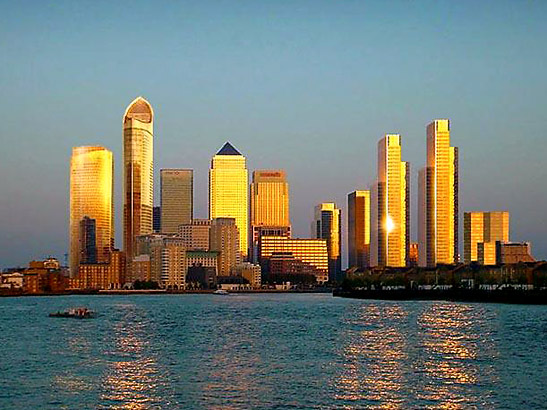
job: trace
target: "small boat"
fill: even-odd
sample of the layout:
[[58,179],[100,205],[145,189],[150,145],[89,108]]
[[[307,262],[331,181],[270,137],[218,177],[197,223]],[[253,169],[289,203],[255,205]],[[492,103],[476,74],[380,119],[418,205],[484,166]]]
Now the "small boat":
[[95,312],[90,310],[86,308],[74,308],[64,311],[60,311],[49,314],[49,317],[72,318],[83,319],[87,319],[96,317]]
[[228,291],[227,291],[223,289],[218,289],[214,291],[213,294],[222,295],[229,295]]

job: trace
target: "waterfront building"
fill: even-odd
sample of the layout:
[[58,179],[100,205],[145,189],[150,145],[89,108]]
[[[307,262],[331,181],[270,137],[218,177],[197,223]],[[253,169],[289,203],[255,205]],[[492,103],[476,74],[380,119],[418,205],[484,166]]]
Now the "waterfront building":
[[215,275],[216,275],[218,268],[218,263],[220,252],[214,251],[196,250],[191,251],[186,251],[186,259],[187,273],[190,268],[195,267],[201,267],[214,269]]
[[[290,238],[283,236],[263,236],[260,240],[260,264],[264,272],[268,274],[287,274],[294,273],[314,275],[318,283],[323,283],[329,281],[329,258],[327,244],[327,240],[323,239],[304,239]],[[286,270],[278,270],[270,264],[275,261],[277,256],[282,256],[284,261],[290,260],[290,263],[285,263]]]
[[448,119],[441,119],[432,121],[427,127],[427,153],[426,166],[419,171],[419,219],[418,232],[420,252],[420,258],[419,265],[425,267],[433,267],[439,264],[454,264],[458,262],[458,161],[458,148],[450,146],[450,125]]
[[377,178],[371,189],[372,216],[371,233],[371,266],[390,267],[404,267],[408,265],[410,239],[410,167],[408,162],[401,161],[401,136],[397,134],[387,134],[378,143],[378,173]]
[[162,288],[173,289],[185,289],[185,279],[187,267],[186,262],[186,249],[184,241],[175,235],[162,234],[160,235],[154,235],[150,240],[150,260],[151,280],[157,282]]
[[113,250],[110,254],[110,260],[106,262],[79,264],[78,274],[74,277],[70,279],[69,284],[70,288],[81,289],[121,289],[125,282],[125,268],[126,264],[124,254],[118,250]]
[[123,249],[128,262],[126,273],[129,281],[133,282],[132,267],[132,260],[135,255],[134,251],[135,241],[138,236],[153,233],[153,133],[154,115],[152,107],[148,101],[141,97],[137,97],[126,109],[123,118],[123,190],[124,194],[123,209]]
[[[509,212],[503,211],[498,211],[494,212],[468,212],[464,213],[464,263],[476,262],[489,265],[496,264],[496,241],[509,242]],[[479,248],[481,253],[479,254]]]
[[23,271],[23,292],[29,294],[42,294],[48,292],[53,292],[53,293],[65,291],[68,286],[69,279],[64,275],[57,259],[51,257],[41,261],[31,261],[28,268]]
[[261,286],[261,267],[259,264],[255,264],[248,262],[243,262],[236,265],[232,268],[232,276],[238,276],[242,277],[247,280],[253,289],[259,289]]
[[153,233],[160,233],[161,231],[161,208],[160,206],[156,206],[154,207],[153,208]]
[[218,270],[217,273],[220,276],[229,276],[233,266],[237,265],[241,261],[240,252],[241,247],[239,243],[240,237],[235,218],[216,218],[212,220],[210,230],[210,239],[209,250],[219,252]]
[[179,225],[192,223],[193,215],[193,170],[189,169],[162,169],[160,172],[160,179],[161,223],[161,233],[177,233]]
[[327,245],[329,260],[329,281],[340,281],[341,269],[341,210],[337,208],[335,203],[321,203],[315,207],[314,212],[315,216],[312,229],[313,229],[312,236],[317,239],[326,239]]
[[253,246],[253,251],[252,260],[258,262],[259,262],[260,250],[261,243],[260,239],[264,236],[281,236],[289,238],[291,237],[291,226],[255,226],[253,229],[253,241],[256,240],[256,245]]
[[248,199],[248,172],[246,166],[246,158],[228,142],[223,146],[212,159],[209,175],[209,219],[222,218],[234,218],[239,234],[239,248],[241,257],[246,258],[248,251],[248,216],[249,212]]
[[178,234],[184,241],[188,250],[208,250],[209,248],[211,220],[207,219],[194,219],[190,222],[192,223],[179,225],[178,230]]
[[134,281],[147,281],[147,282],[152,280],[151,275],[151,269],[150,254],[142,254],[134,257],[132,263],[132,267],[133,277]]
[[[70,168],[70,256],[69,263],[71,276],[76,276],[82,253],[82,246],[96,249],[87,249],[92,253],[88,256],[98,262],[108,262],[114,243],[114,205],[113,196],[114,184],[113,179],[114,165],[112,152],[103,147],[95,146],[73,147]],[[88,230],[82,232],[82,219],[89,218],[83,222]],[[81,237],[88,234],[89,238]]]
[[250,189],[250,223],[251,229],[250,236],[251,244],[250,255],[252,260],[256,256],[260,233],[264,227],[287,229],[290,233],[289,202],[289,186],[286,179],[286,174],[284,170],[255,170],[252,175],[252,181]]
[[366,190],[357,190],[348,194],[348,215],[347,219],[348,227],[348,263],[349,267],[364,268],[369,266],[370,260],[370,191]]
[[514,264],[524,262],[536,262],[531,252],[531,242],[506,242],[496,241],[496,260],[498,264]]

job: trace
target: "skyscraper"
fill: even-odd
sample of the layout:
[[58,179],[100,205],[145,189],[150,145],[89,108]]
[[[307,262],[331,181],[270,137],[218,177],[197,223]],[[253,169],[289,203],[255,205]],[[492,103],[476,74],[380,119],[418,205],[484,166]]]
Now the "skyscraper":
[[419,262],[419,266],[435,266],[439,264],[455,264],[458,260],[458,148],[450,146],[450,131],[449,120],[445,119],[432,121],[427,127],[427,156],[426,167],[419,172]]
[[387,134],[378,143],[378,172],[377,179],[372,188],[372,207],[373,213],[371,251],[371,266],[403,267],[407,265],[410,245],[410,183],[409,179],[410,171],[409,163],[401,161],[401,136],[397,134]]
[[318,239],[325,239],[327,242],[327,246],[329,261],[329,281],[340,280],[341,268],[341,210],[337,208],[335,203],[323,203],[315,206],[315,217],[313,225],[314,232],[311,234]]
[[81,237],[81,224],[85,217],[94,220],[94,238],[96,253],[96,262],[108,262],[114,243],[113,171],[114,166],[112,152],[102,147],[96,146],[73,147],[70,168],[70,266],[71,276],[75,276],[78,272],[81,254],[81,248],[86,239]]
[[498,211],[494,212],[468,212],[464,213],[464,263],[478,262],[489,265],[496,264],[496,241],[509,242],[509,212],[503,211]]
[[97,263],[96,231],[96,220],[88,217],[89,216],[84,216],[80,222],[80,230],[79,234],[80,246],[80,264],[86,264]]
[[123,226],[124,232],[123,243],[127,264],[127,280],[133,281],[131,269],[134,252],[135,240],[137,236],[149,234],[153,231],[153,127],[154,115],[152,107],[148,101],[141,97],[137,97],[127,108],[123,117],[123,158],[124,168],[123,172],[124,178],[124,215]]
[[209,215],[210,219],[221,218],[235,218],[236,225],[239,232],[239,248],[242,257],[246,258],[248,250],[248,174],[246,166],[246,158],[228,142],[223,146],[212,159],[209,175]]
[[193,215],[193,170],[187,169],[163,169],[160,171],[161,201],[161,233],[177,233],[179,225],[184,224],[188,224],[192,221]]
[[235,218],[216,218],[212,220],[210,230],[210,241],[209,250],[219,252],[218,271],[218,276],[229,276],[232,268],[241,262],[239,240],[240,236],[236,224]]
[[349,267],[365,268],[369,266],[370,262],[370,191],[364,190],[358,190],[348,194],[348,261]]
[[252,175],[252,181],[250,189],[250,222],[251,228],[250,239],[252,243],[251,255],[257,255],[257,249],[261,232],[265,232],[265,228],[284,228],[290,235],[289,202],[289,188],[286,178],[286,174],[284,170],[255,170]]
[[156,233],[160,233],[161,231],[161,207],[159,206],[154,206],[153,209],[153,232]]

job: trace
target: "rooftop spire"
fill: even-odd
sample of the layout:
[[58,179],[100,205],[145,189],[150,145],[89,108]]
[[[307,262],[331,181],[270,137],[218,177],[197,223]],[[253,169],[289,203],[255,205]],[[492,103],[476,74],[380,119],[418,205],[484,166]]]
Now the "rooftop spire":
[[241,156],[242,154],[229,143],[231,142],[226,142],[223,146],[217,153],[216,155],[236,155]]

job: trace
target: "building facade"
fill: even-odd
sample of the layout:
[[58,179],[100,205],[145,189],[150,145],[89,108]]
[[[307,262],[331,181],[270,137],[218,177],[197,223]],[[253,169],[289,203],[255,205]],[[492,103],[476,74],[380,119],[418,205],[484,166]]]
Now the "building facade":
[[207,219],[194,219],[190,222],[192,223],[179,225],[178,230],[178,234],[184,241],[188,250],[202,250],[206,251],[209,250],[211,220]]
[[419,177],[419,219],[418,232],[420,252],[420,258],[419,265],[433,267],[439,264],[453,264],[458,262],[458,148],[450,146],[450,126],[448,118],[432,121],[427,127],[427,152],[426,167],[420,170]]
[[103,263],[90,263],[80,264],[78,274],[74,277],[70,279],[70,287],[78,289],[120,289],[124,286],[125,280],[125,268],[126,266],[124,254],[118,250],[112,250],[109,262]]
[[351,269],[353,267],[362,268],[368,267],[370,263],[370,222],[371,218],[370,207],[370,191],[366,190],[358,190],[348,194],[348,214],[347,218],[348,228],[348,264]]
[[161,233],[177,233],[179,225],[192,223],[193,215],[193,170],[187,169],[162,169],[160,172],[160,179],[161,223]]
[[[496,264],[496,241],[509,242],[509,212],[503,211],[497,211],[493,212],[468,212],[464,213],[464,263],[476,262],[484,264]],[[478,245],[482,243],[486,245]],[[479,254],[479,246],[481,254]]]
[[248,251],[248,218],[249,214],[248,197],[248,172],[246,166],[246,158],[228,142],[217,152],[213,158],[211,164],[211,168],[209,172],[209,219],[222,218],[234,218],[239,232],[239,248],[241,257],[246,258]]
[[252,175],[252,181],[250,189],[250,225],[251,229],[250,233],[251,247],[250,252],[251,260],[257,253],[257,248],[261,232],[265,227],[276,228],[286,228],[290,233],[289,200],[289,187],[284,170],[255,170]]
[[312,228],[312,237],[326,240],[329,260],[329,280],[334,281],[340,280],[341,270],[341,210],[337,208],[335,203],[324,203],[317,205],[314,209],[314,220]]
[[[327,241],[324,239],[303,239],[289,238],[282,236],[263,236],[261,239],[260,251],[260,264],[264,272],[271,273],[272,271],[271,263],[278,255],[283,257],[284,261],[289,260],[292,262],[286,265],[291,269],[296,265],[299,265],[299,273],[312,274],[316,277],[317,282],[324,283],[329,280],[329,257],[327,247]],[[279,271],[279,273],[293,273],[285,271]]]
[[378,142],[378,172],[377,179],[373,185],[371,192],[372,200],[372,215],[371,266],[392,267],[403,267],[408,265],[410,239],[410,167],[408,162],[401,161],[401,136],[397,134],[388,134]]
[[[78,272],[83,247],[94,242],[95,253],[93,257],[95,262],[108,262],[114,245],[114,203],[113,199],[114,185],[113,179],[114,165],[112,152],[102,147],[95,146],[73,147],[70,168],[70,252],[70,275],[75,276]],[[93,233],[90,226],[87,233],[95,238],[85,238],[86,232],[82,232],[82,221],[86,218],[94,220]]]
[[240,263],[241,262],[240,251],[241,248],[239,242],[240,237],[235,218],[216,218],[212,220],[210,230],[210,242],[209,247],[210,251],[215,251],[219,253],[218,268],[218,276],[230,276],[232,267]]
[[127,108],[123,117],[123,190],[124,194],[123,209],[123,227],[124,231],[123,238],[123,247],[128,263],[126,272],[128,279],[132,282],[132,262],[134,255],[134,249],[136,237],[148,234],[153,232],[153,131],[154,115],[152,107],[144,98],[138,96]]

